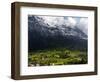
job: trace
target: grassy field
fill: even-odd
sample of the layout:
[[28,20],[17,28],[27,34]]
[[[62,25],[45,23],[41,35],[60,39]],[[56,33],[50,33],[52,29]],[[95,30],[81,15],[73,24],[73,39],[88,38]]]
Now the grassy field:
[[45,66],[60,65],[64,65],[79,64],[86,64],[87,62],[87,52],[85,51],[71,50],[69,50],[65,48],[57,48],[59,49],[54,49],[40,50],[32,52],[29,52],[28,55],[28,66]]

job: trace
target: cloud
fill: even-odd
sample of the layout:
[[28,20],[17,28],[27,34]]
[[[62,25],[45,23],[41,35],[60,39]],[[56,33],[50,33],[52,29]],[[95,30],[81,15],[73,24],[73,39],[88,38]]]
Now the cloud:
[[80,18],[80,20],[78,24],[77,25],[78,28],[82,30],[85,34],[88,34],[88,18]]
[[67,20],[65,22],[66,25],[70,27],[74,28],[77,22],[74,18],[70,17],[67,17]]
[[41,18],[42,18],[44,23],[50,25],[52,27],[56,25],[59,25],[57,26],[61,25],[65,25],[70,27],[74,27],[76,24],[76,20],[74,18],[70,17],[67,17],[65,20],[65,17],[61,17],[47,16],[37,16]]
[[[60,27],[61,25],[66,25],[66,29],[67,27],[71,27],[72,28],[78,27],[81,30],[86,34],[88,33],[88,21],[87,18],[84,18],[84,17],[68,17],[66,16],[66,17],[65,16],[60,17],[60,16],[57,17],[57,16],[35,16],[35,17],[39,17],[40,19],[37,19],[39,22],[41,22],[41,24],[44,24],[44,25],[49,25],[50,27],[47,28],[51,28],[52,27],[52,28],[55,28],[55,25],[59,27],[56,27],[56,28],[59,28],[59,29],[64,30],[65,29],[65,27],[63,28],[63,27]],[[42,19],[42,20],[41,20]]]
[[44,23],[50,25],[52,27],[56,25],[60,25],[64,24],[65,19],[63,18],[65,17],[60,17],[48,16],[37,16],[41,18],[42,18]]

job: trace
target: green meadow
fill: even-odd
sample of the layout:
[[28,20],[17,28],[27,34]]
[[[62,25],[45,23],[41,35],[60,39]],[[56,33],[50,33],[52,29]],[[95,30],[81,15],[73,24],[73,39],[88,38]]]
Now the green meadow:
[[59,48],[55,49],[51,49],[39,50],[33,52],[29,52],[28,55],[28,66],[49,66],[60,65],[64,65],[79,64],[86,64],[87,62],[87,52],[85,51],[74,50],[70,50],[65,48]]

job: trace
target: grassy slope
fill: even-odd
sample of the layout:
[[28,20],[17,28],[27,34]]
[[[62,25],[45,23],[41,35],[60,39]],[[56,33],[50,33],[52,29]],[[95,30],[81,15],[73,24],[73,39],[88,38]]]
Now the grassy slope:
[[84,51],[73,50],[69,50],[65,48],[60,48],[56,49],[52,49],[44,50],[40,50],[33,52],[29,52],[28,57],[28,65],[31,66],[39,66],[37,65],[41,66],[56,65],[60,65],[75,64],[86,64],[87,62],[87,55],[86,51],[82,52]]

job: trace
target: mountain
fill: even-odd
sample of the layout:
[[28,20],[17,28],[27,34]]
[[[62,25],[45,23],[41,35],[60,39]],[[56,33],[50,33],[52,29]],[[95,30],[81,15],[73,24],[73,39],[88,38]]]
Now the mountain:
[[[72,49],[76,49],[83,50],[87,49],[87,34],[82,31],[77,25],[73,26],[69,26],[65,24],[65,21],[61,23],[61,20],[60,22],[58,21],[55,22],[57,23],[53,23],[52,19],[51,22],[49,19],[46,21],[45,20],[43,17],[39,16],[37,16],[29,15],[28,18],[28,43],[29,47],[28,45],[29,49],[28,47],[29,51],[31,51],[41,49],[51,48],[64,47]],[[60,19],[58,18],[56,18],[56,20]],[[49,23],[48,20],[50,21]]]

